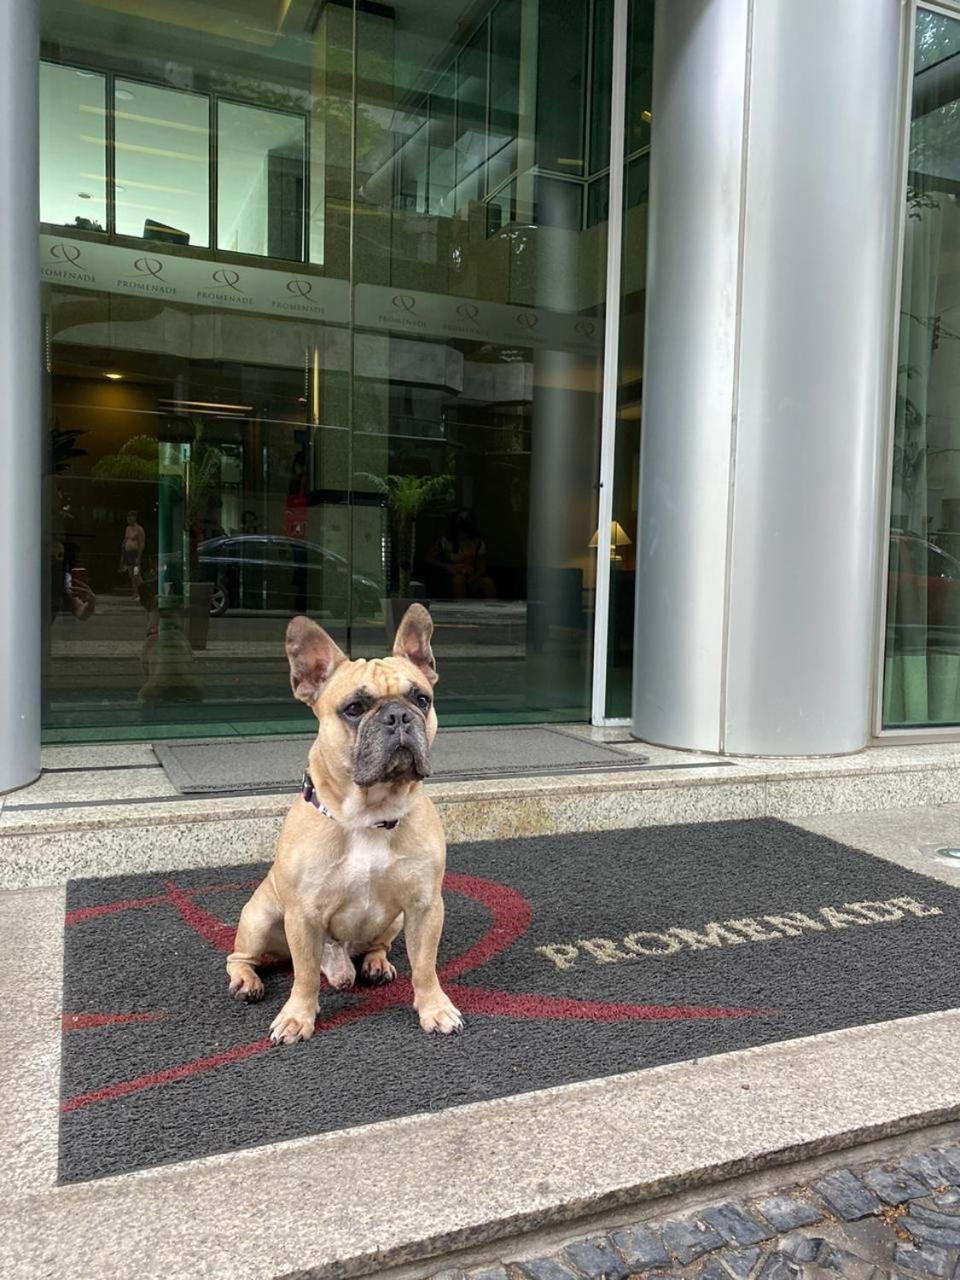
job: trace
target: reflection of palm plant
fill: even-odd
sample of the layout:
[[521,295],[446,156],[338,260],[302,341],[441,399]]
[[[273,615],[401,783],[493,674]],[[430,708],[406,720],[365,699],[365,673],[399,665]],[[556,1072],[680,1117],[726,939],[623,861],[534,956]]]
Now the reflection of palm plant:
[[411,573],[415,552],[416,520],[423,510],[433,502],[452,502],[454,490],[453,476],[449,474],[431,476],[399,475],[376,476],[370,473],[361,473],[357,478],[368,482],[373,489],[385,496],[396,542],[399,574],[399,591],[401,598],[409,598]]
[[87,451],[76,447],[78,439],[87,432],[81,429],[75,429],[65,430],[60,428],[59,423],[55,422],[50,433],[50,459],[49,466],[51,474],[62,474],[67,470],[74,459],[86,455]]
[[[189,557],[191,570],[197,568],[199,543],[203,538],[202,524],[210,496],[219,486],[222,455],[220,449],[204,438],[203,418],[195,417],[189,420],[193,431],[188,462],[183,475],[184,520],[188,536]],[[144,480],[159,483],[161,443],[153,436],[138,435],[126,440],[116,454],[104,456],[95,463],[92,473],[99,478]]]

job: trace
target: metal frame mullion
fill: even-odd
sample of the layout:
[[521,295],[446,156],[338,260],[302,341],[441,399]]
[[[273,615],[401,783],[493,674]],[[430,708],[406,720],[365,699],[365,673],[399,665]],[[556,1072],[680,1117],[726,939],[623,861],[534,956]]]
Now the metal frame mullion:
[[608,227],[601,425],[601,437],[597,527],[598,537],[595,594],[591,722],[598,726],[607,722],[606,708],[611,565],[607,539],[613,516],[613,493],[619,370],[620,303],[623,224],[625,110],[627,59],[628,0],[614,0],[613,16]]

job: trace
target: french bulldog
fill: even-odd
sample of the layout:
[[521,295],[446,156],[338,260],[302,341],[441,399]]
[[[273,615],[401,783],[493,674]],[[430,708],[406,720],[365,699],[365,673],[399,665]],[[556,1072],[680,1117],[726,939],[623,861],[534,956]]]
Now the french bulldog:
[[227,965],[230,994],[237,1000],[259,1001],[264,989],[255,967],[265,953],[291,958],[294,972],[292,992],[269,1028],[273,1044],[292,1044],[314,1035],[322,974],[334,989],[393,981],[397,972],[387,957],[392,943],[403,929],[412,970],[413,1004],[424,1032],[460,1032],[463,1018],[439,985],[435,962],[445,916],[441,891],[447,848],[438,815],[422,784],[430,771],[429,755],[438,727],[432,692],[438,677],[431,645],[433,626],[428,610],[414,603],[400,622],[391,657],[349,660],[324,630],[307,617],[294,617],[286,630],[286,647],[293,695],[311,708],[319,724],[302,787],[285,820],[270,871],[244,907]]

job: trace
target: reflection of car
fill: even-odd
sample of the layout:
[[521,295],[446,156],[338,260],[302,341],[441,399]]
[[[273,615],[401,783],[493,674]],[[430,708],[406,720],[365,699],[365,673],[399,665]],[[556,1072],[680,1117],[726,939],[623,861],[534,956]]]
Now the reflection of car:
[[[212,538],[200,543],[197,549],[201,578],[215,585],[210,612],[220,617],[230,608],[272,609],[296,611],[323,610],[340,617],[346,616],[348,571],[346,559],[338,553],[300,539],[271,535],[245,534]],[[354,614],[377,616],[383,591],[375,582],[355,572],[352,576],[352,606]]]
[[930,541],[916,534],[895,531],[891,534],[888,591],[888,622],[900,630],[908,631],[918,628],[953,632],[954,642],[960,635],[960,561]]

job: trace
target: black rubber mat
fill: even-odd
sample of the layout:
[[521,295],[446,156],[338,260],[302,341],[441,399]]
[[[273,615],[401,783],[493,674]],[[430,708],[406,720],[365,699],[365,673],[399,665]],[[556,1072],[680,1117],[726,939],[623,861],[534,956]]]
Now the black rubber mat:
[[[463,779],[634,769],[643,765],[648,757],[615,745],[589,741],[561,730],[538,726],[513,726],[494,729],[446,729],[431,749],[431,764],[434,778]],[[224,739],[153,744],[153,750],[171,782],[181,794],[244,792],[292,789],[300,780],[314,735],[252,740]]]
[[267,970],[264,1003],[247,1006],[229,1000],[224,965],[239,911],[264,869],[252,866],[71,882],[67,891],[59,1176],[69,1182],[751,1046],[960,1004],[960,893],[939,882],[771,819],[485,842],[451,847],[445,893],[447,916],[440,959],[441,980],[467,1020],[464,1034],[450,1038],[424,1036],[412,1011],[405,954],[397,945],[399,977],[391,987],[338,993],[323,989],[317,1033],[308,1043],[272,1049],[266,1030],[289,990],[290,971]]

